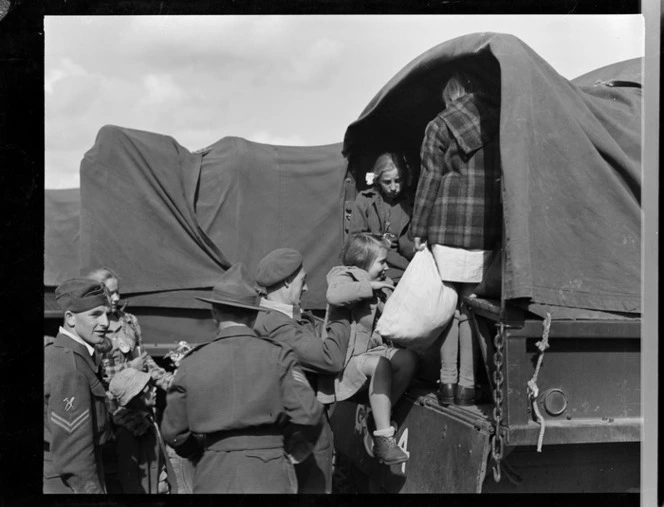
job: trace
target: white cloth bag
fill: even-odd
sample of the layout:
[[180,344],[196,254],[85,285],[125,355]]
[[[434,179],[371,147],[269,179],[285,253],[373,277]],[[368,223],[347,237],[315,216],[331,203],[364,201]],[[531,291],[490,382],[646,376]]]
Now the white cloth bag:
[[457,293],[454,286],[441,280],[433,255],[429,249],[416,252],[391,296],[386,302],[383,312],[377,323],[376,330],[382,337],[404,347],[419,350],[427,348],[437,337],[453,316],[457,303]]

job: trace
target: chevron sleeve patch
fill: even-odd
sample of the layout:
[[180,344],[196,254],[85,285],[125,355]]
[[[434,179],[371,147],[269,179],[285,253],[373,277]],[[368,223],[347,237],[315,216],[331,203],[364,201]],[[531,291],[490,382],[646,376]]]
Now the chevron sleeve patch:
[[50,417],[51,422],[62,429],[69,434],[71,434],[75,431],[82,426],[85,421],[89,420],[90,416],[90,409],[86,409],[86,410],[70,421],[67,420],[53,412],[51,412]]
[[298,382],[305,384],[305,385],[310,386],[304,374],[296,370],[293,370],[292,373],[293,379]]

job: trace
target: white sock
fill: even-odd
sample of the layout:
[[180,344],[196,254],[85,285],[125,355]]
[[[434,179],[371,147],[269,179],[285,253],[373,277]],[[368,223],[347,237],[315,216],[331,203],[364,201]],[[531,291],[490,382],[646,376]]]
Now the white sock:
[[375,430],[373,433],[374,436],[379,436],[390,437],[394,436],[395,432],[395,430],[393,426],[388,426],[390,427],[380,430]]

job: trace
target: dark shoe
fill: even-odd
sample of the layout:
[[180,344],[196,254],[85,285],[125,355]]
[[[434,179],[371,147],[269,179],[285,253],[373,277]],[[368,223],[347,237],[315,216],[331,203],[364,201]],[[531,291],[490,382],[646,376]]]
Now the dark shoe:
[[454,400],[457,405],[464,406],[474,405],[475,403],[476,393],[474,388],[470,388],[459,386]]
[[409,453],[401,448],[394,437],[379,436],[373,435],[374,445],[373,450],[375,456],[379,462],[388,465],[394,465],[408,461],[409,457]]
[[446,406],[455,403],[455,395],[457,388],[457,384],[447,383],[441,383],[437,392],[436,395],[439,403]]
[[[374,418],[371,412],[365,420],[366,426],[363,438],[363,443],[366,451],[369,456],[374,457],[374,444],[373,433],[376,429]],[[394,428],[395,436],[398,430],[398,426],[395,421],[391,421],[391,426]]]

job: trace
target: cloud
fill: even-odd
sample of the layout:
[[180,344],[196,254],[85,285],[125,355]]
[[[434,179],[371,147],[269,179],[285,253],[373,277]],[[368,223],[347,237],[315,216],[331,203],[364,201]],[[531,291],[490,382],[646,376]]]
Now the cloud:
[[[393,75],[419,54],[451,37],[471,31],[485,30],[514,32],[557,68],[559,61],[583,71],[605,64],[598,57],[619,60],[636,45],[642,47],[638,26],[625,29],[619,21],[609,25],[591,16],[595,23],[612,31],[615,41],[607,41],[605,34],[576,28],[569,31],[575,35],[561,37],[561,26],[580,26],[584,23],[562,25],[549,15],[524,24],[522,17],[468,16],[239,16],[55,16],[45,17],[46,182],[57,181],[51,174],[60,170],[64,182],[78,177],[78,167],[85,152],[92,146],[100,126],[111,124],[169,135],[191,150],[199,149],[229,135],[269,144],[303,146],[341,141],[346,127]],[[584,51],[569,51],[568,39]],[[571,72],[577,69],[561,68],[560,73]]]
[[286,69],[282,70],[281,75],[284,80],[295,83],[304,84],[318,84],[322,81],[330,77],[332,68],[341,59],[342,45],[338,42],[327,39],[318,39],[311,45],[306,50],[303,54],[291,55],[289,60],[289,64]]
[[94,79],[83,67],[70,59],[63,57],[54,65],[49,66],[46,70],[45,75],[45,90],[46,94],[50,95],[54,94],[56,83],[69,80],[71,85],[71,81],[80,81],[83,79]]
[[172,75],[168,74],[149,74],[143,77],[143,86],[147,94],[144,100],[147,104],[161,105],[161,104],[181,101],[186,96],[181,87],[176,84]]

